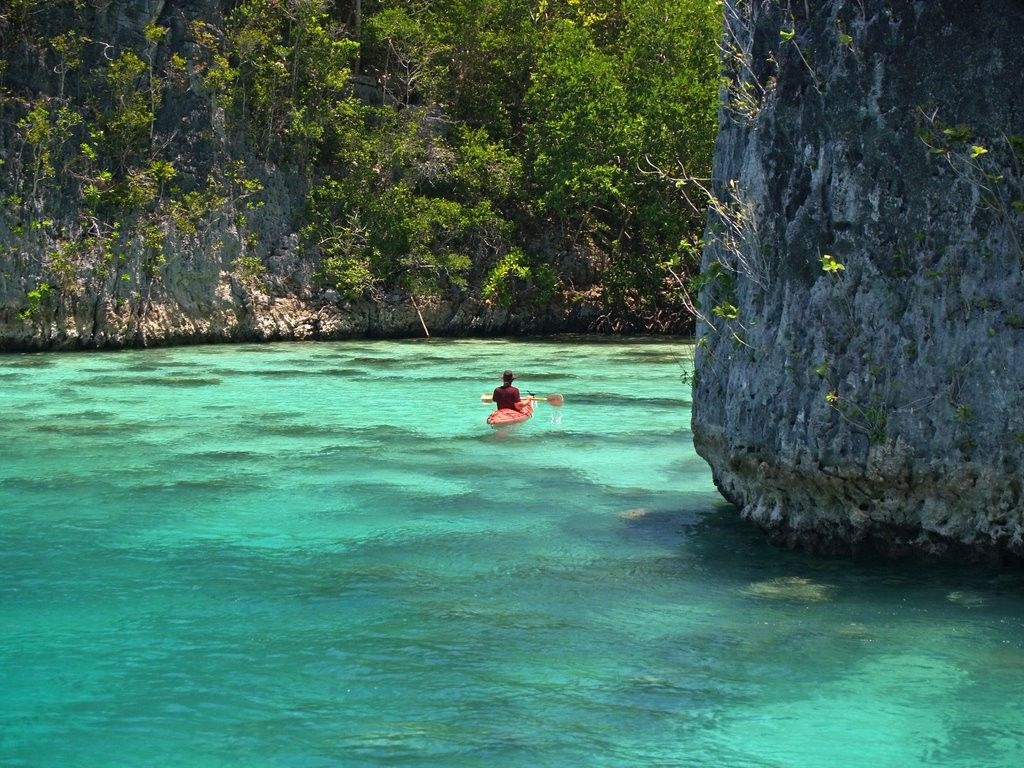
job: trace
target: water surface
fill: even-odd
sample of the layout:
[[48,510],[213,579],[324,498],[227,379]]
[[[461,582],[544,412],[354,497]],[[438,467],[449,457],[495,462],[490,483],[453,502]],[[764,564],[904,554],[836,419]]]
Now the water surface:
[[[818,558],[772,549],[720,501],[690,439],[684,341],[439,341],[203,347],[96,354],[0,356],[0,766],[559,766],[1018,766],[1024,764],[1024,581],[1019,573]],[[507,434],[490,431],[479,399],[509,366],[520,372],[522,389],[566,395],[565,408],[539,407],[535,419]]]

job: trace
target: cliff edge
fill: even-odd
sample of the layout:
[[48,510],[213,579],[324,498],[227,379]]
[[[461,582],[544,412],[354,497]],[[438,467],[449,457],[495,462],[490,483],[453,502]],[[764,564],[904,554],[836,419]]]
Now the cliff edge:
[[720,492],[778,542],[820,550],[996,557],[1024,557],[1024,502],[1021,494],[1024,435],[1024,51],[1024,4],[1013,0],[985,0],[968,8],[958,2],[745,2],[727,0],[724,45],[728,80],[723,96],[700,292],[693,427],[697,450],[710,464]]

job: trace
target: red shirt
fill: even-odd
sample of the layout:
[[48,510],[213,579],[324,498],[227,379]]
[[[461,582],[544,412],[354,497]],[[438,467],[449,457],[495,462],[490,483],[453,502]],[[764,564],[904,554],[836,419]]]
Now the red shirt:
[[493,393],[493,400],[499,409],[506,409],[517,410],[516,403],[520,402],[521,398],[519,390],[510,384],[496,388]]

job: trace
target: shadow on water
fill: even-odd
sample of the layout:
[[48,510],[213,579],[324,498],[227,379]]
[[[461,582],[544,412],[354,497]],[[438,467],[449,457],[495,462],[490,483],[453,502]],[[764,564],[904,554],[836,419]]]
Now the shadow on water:
[[141,437],[151,433],[160,428],[160,424],[147,422],[127,422],[112,420],[101,423],[66,423],[59,420],[33,427],[35,432],[74,437],[99,438],[105,437],[116,438]]
[[235,462],[252,463],[265,459],[265,455],[257,452],[244,450],[209,450],[192,453],[184,453],[175,456],[175,462],[192,463],[199,465],[205,465],[209,463],[231,463]]
[[649,406],[671,408],[687,408],[692,406],[692,401],[686,399],[661,397],[640,397],[611,393],[596,392],[596,393],[575,394],[571,395],[571,405],[594,405],[610,407],[629,406]]
[[105,422],[119,418],[118,414],[109,411],[91,410],[85,410],[81,411],[75,411],[65,412],[60,415],[60,418],[65,421],[78,421]]
[[[660,509],[643,506],[634,506],[623,509],[617,516],[621,522],[620,535],[627,537],[638,535],[659,540],[679,540],[690,533],[692,528],[698,524],[701,518],[701,512],[694,510]],[[639,496],[637,501],[644,501]]]
[[264,378],[357,378],[366,376],[366,371],[360,368],[307,369],[296,368],[292,369],[268,369],[248,371],[238,371],[237,375],[246,375]]
[[[683,426],[673,431],[660,430],[643,432],[639,431],[614,433],[602,432],[598,429],[584,430],[575,429],[571,422],[555,425],[543,432],[532,429],[529,423],[481,431],[447,440],[448,446],[484,444],[508,441],[530,447],[543,449],[562,447],[576,451],[583,451],[611,446],[629,446],[653,449],[663,446],[685,445],[690,438],[690,430]],[[703,460],[693,459],[693,465],[700,467]]]
[[466,383],[477,382],[483,395],[493,382],[483,381],[480,376],[452,374],[448,375],[424,375],[416,373],[414,369],[410,369],[408,375],[381,375],[363,371],[356,378],[364,381],[388,383],[404,383],[413,380],[419,383],[443,383],[452,384],[466,382]]
[[349,363],[366,367],[372,369],[378,369],[383,368],[388,369],[395,368],[408,369],[414,366],[414,361],[410,361],[404,358],[396,357],[383,357],[357,356],[348,359]]
[[297,424],[280,424],[263,421],[253,424],[243,421],[241,427],[248,429],[251,434],[263,436],[287,437],[301,439],[316,437],[336,437],[340,431],[336,428],[328,425],[301,423]]
[[531,345],[550,345],[562,347],[566,347],[566,353],[572,353],[573,346],[578,344],[580,350],[577,354],[586,355],[586,347],[598,347],[602,346],[625,347],[640,349],[651,346],[663,347],[667,345],[693,345],[694,339],[690,336],[666,336],[662,335],[646,336],[619,336],[565,333],[539,337],[527,337]]
[[[120,371],[126,373],[153,373],[160,372],[166,374],[177,374],[178,372],[200,370],[208,373],[208,369],[199,365],[194,363],[175,361],[168,361],[163,363],[156,363],[144,362],[134,363],[121,367]],[[99,372],[104,372],[103,369],[90,369]]]
[[0,367],[15,368],[27,368],[38,369],[51,367],[55,365],[57,360],[56,356],[41,353],[38,355],[19,355],[11,357],[0,356]]
[[701,516],[687,530],[686,554],[697,559],[716,581],[755,597],[814,601],[819,599],[842,600],[847,593],[888,604],[909,599],[952,604],[965,608],[979,608],[987,602],[986,596],[999,592],[1013,595],[1024,608],[1024,570],[912,557],[891,559],[875,555],[832,555],[785,548],[772,544],[763,530],[741,518],[733,505],[721,502]]
[[276,344],[244,344],[233,347],[239,352],[252,353],[270,355],[290,354],[295,351],[290,345]]
[[681,347],[678,351],[651,350],[639,349],[627,350],[617,355],[615,359],[626,362],[633,362],[650,364],[665,363],[689,364],[689,358],[692,348]]
[[[420,439],[420,434],[415,430],[393,425],[379,425],[377,426],[353,426],[331,427],[330,432],[336,436],[342,436],[355,439],[362,442],[373,442],[391,446],[398,444],[407,444],[411,441]],[[320,450],[329,450],[328,447]]]

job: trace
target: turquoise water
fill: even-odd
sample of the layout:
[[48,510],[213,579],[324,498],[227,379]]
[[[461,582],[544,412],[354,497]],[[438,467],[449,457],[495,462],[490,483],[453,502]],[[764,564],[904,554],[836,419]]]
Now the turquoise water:
[[[706,467],[691,447],[683,342],[561,340],[531,343],[450,341],[206,347],[96,354],[0,356],[0,766],[489,766],[1019,766],[1024,764],[1024,576],[1011,572],[819,558],[772,549],[718,499]],[[539,407],[535,418],[512,432],[491,432],[479,399],[507,366],[520,371],[523,389],[566,395],[565,408]]]

